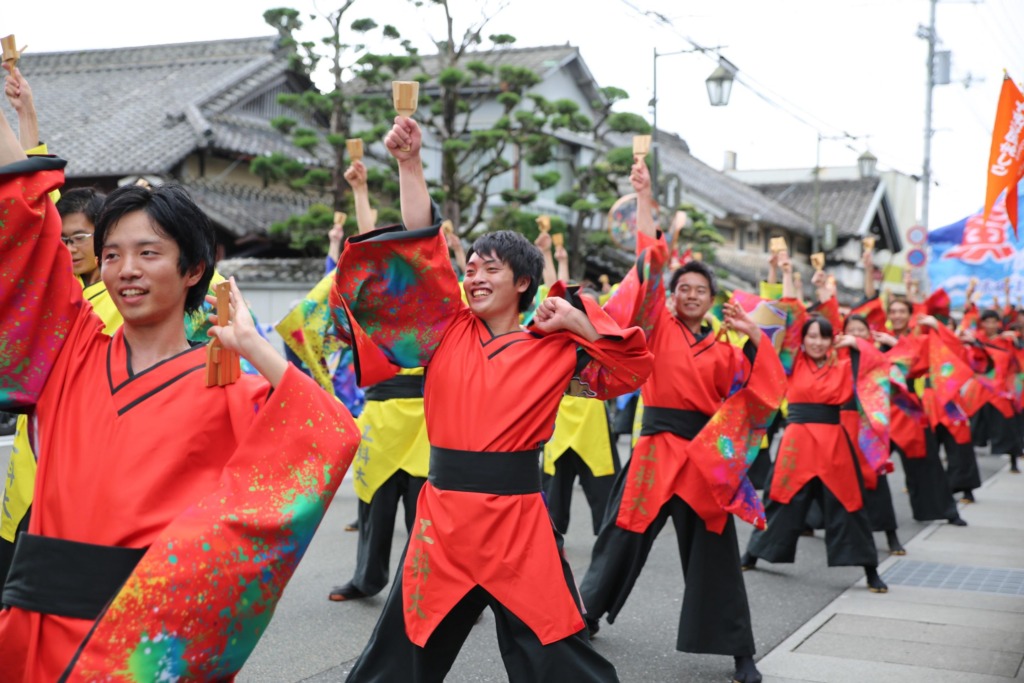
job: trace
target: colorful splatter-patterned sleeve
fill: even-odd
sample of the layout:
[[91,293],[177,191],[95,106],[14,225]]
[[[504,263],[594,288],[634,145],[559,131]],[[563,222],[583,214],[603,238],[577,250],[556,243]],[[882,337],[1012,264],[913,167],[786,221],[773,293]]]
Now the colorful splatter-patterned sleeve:
[[424,367],[428,365],[445,332],[457,314],[465,305],[461,300],[459,281],[449,260],[447,243],[438,226],[409,232],[399,227],[381,229],[350,239],[342,252],[334,287],[330,295],[331,312],[339,335],[353,347],[360,387],[374,384],[394,376],[400,368]]
[[859,450],[873,471],[882,472],[886,469],[890,451],[890,404],[892,391],[889,359],[874,347],[872,343],[863,339],[857,339],[857,354],[850,354],[857,360],[854,364],[854,385],[857,402],[858,426],[856,437]]
[[329,357],[342,348],[341,340],[336,335],[328,299],[336,277],[332,270],[274,327],[287,346],[306,366],[320,385],[326,390],[333,393],[334,389],[329,364]]
[[83,646],[68,681],[233,680],[269,624],[281,594],[307,548],[359,445],[359,431],[344,407],[295,367],[291,367],[253,420],[250,394],[236,400],[251,417],[239,419],[236,432],[249,422],[215,489],[177,517],[151,546]]
[[0,168],[0,321],[0,409],[15,410],[28,408],[36,402],[83,306],[81,288],[72,273],[70,254],[60,241],[61,221],[48,193],[62,185],[64,160],[46,157],[35,157]]

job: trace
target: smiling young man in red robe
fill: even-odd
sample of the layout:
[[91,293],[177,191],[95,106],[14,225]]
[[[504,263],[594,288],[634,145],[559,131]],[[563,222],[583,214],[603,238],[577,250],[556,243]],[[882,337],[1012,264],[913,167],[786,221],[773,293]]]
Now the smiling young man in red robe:
[[[631,178],[638,195],[638,261],[604,308],[620,325],[640,325],[657,360],[650,379],[643,387],[643,426],[628,466],[618,475],[609,504],[609,511],[594,547],[592,561],[580,586],[592,634],[606,613],[611,624],[629,596],[657,536],[670,517],[675,525],[685,583],[676,648],[681,651],[734,656],[734,681],[753,683],[762,680],[753,660],[755,648],[746,593],[740,567],[733,511],[755,524],[757,515],[744,502],[744,492],[759,507],[746,473],[746,456],[755,453],[785,391],[784,372],[770,340],[738,305],[727,304],[725,325],[750,338],[743,350],[719,339],[705,320],[717,290],[713,273],[704,263],[693,260],[675,271],[669,283],[672,306],[667,308],[662,273],[668,258],[668,248],[650,218],[653,203],[647,166],[641,160],[634,165]],[[723,453],[715,447],[728,444]]]
[[208,219],[180,187],[123,187],[111,194],[95,227],[103,279],[125,323],[109,337],[72,273],[70,255],[61,242],[61,222],[47,194],[62,184],[64,161],[52,158],[26,159],[4,117],[0,116],[0,320],[0,408],[28,413],[32,445],[38,461],[29,531],[19,534],[0,612],[0,680],[12,683],[98,680],[115,671],[120,680],[231,680],[255,646],[359,444],[359,433],[347,412],[261,339],[236,287],[232,286],[232,320],[211,328],[225,347],[248,359],[265,378],[245,375],[229,386],[206,387],[206,349],[188,342],[183,316],[202,305],[213,270],[214,232]]
[[521,328],[518,315],[532,302],[541,278],[541,252],[518,233],[504,231],[481,236],[470,251],[463,285],[468,305],[463,302],[422,174],[419,126],[407,119],[398,119],[384,143],[399,162],[403,223],[419,230],[384,229],[350,240],[342,254],[332,301],[338,326],[352,338],[362,385],[377,382],[405,367],[426,367],[424,406],[431,451],[428,481],[422,488],[403,565],[369,643],[350,674],[349,681],[441,681],[446,676],[479,613],[488,605],[494,611],[500,647],[510,681],[615,681],[615,669],[590,646],[572,576],[541,494],[539,459],[541,446],[551,437],[560,399],[571,383],[601,400],[639,387],[650,372],[652,361],[640,329],[622,329],[586,298],[551,296],[540,305],[530,329]]

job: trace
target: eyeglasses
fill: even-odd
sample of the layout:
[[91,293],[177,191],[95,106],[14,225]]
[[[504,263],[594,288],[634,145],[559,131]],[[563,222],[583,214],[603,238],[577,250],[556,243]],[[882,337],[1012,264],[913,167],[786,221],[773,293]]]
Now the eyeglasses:
[[80,246],[86,243],[86,241],[93,237],[93,233],[76,233],[68,237],[61,237],[61,241],[67,246],[69,247],[73,245]]

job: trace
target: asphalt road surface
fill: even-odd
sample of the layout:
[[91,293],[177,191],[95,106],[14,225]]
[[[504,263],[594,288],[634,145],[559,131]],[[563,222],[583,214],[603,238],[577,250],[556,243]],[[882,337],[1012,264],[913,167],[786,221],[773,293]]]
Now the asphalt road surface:
[[[356,499],[349,481],[345,481],[280,604],[271,625],[239,677],[241,683],[327,682],[343,680],[367,641],[384,602],[386,592],[370,599],[333,604],[326,599],[331,586],[350,580],[355,562],[356,533],[342,531],[345,523],[356,518]],[[727,680],[733,669],[731,657],[687,654],[674,650],[684,584],[672,524],[667,524],[654,546],[648,562],[622,612],[612,626],[604,622],[593,646],[616,665],[621,681],[680,682],[719,682]],[[860,568],[827,568],[821,530],[812,538],[801,538],[796,563],[786,566],[761,562],[757,571],[745,573],[758,655],[764,655],[864,575]],[[497,645],[493,616],[486,609],[446,680],[461,683],[507,680]],[[573,515],[564,545],[578,582],[587,568],[594,539],[582,490],[577,487],[573,499]],[[906,542],[927,525],[912,521],[907,495],[903,491],[903,476],[897,460],[897,471],[889,477],[902,540]],[[978,451],[983,480],[1004,465],[1007,458]],[[396,564],[406,536],[402,523],[397,524],[391,563]],[[745,548],[751,527],[743,523],[737,524],[741,549]],[[888,555],[883,533],[875,534],[881,560]],[[977,504],[985,504],[982,491]],[[970,526],[960,531],[969,535]]]

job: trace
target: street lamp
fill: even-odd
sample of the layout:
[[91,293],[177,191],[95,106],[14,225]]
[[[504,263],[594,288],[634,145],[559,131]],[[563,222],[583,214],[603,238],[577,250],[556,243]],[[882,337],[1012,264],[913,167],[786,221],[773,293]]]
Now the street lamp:
[[736,69],[733,65],[720,56],[719,65],[711,75],[706,80],[707,89],[711,106],[724,106],[728,104],[729,99]]
[[[660,57],[699,52],[703,53],[719,49],[723,46],[717,46],[709,48],[703,47],[664,53],[659,53],[656,46],[653,51],[653,95],[651,100],[653,125],[652,136],[653,158],[653,171],[651,175],[652,191],[654,197],[658,199],[659,146],[658,141],[657,108],[658,104],[657,85],[657,61]],[[724,58],[720,56],[718,68],[705,80],[711,106],[725,106],[728,102],[735,73],[739,70]]]

